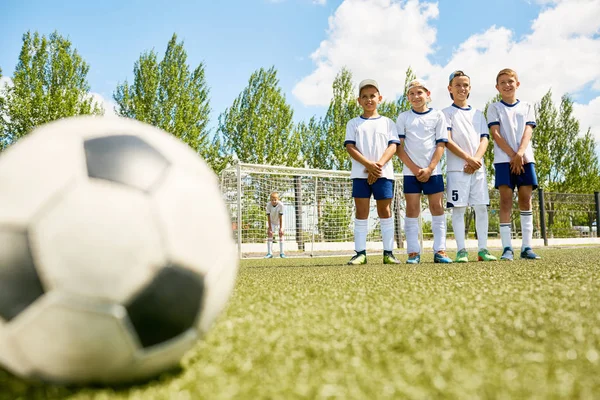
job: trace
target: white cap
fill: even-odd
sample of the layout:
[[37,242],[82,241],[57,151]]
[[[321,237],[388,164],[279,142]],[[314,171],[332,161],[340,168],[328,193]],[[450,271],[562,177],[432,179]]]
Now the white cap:
[[428,86],[424,80],[420,79],[416,79],[412,81],[411,81],[408,86],[407,91],[412,90],[410,89],[420,87],[427,91],[429,91],[430,90],[426,87]]
[[361,91],[365,86],[372,86],[376,88],[379,92],[379,87],[377,82],[375,80],[371,79],[363,79],[359,84],[359,95]]

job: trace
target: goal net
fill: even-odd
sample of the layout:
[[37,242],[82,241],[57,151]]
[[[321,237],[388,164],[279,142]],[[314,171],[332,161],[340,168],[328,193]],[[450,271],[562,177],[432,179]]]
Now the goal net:
[[[283,220],[285,251],[317,255],[346,253],[354,251],[354,202],[352,196],[352,184],[349,171],[336,171],[238,163],[222,171],[220,178],[221,189],[230,214],[235,239],[242,257],[257,256],[266,252],[267,229],[266,206],[272,192],[277,192],[284,206]],[[401,191],[401,175],[396,175],[395,193],[392,208],[396,226],[395,235],[395,247],[402,247],[402,221],[403,197]],[[367,250],[381,250],[381,236],[375,201],[371,199],[368,227]],[[274,238],[277,242],[279,238],[275,232]]]

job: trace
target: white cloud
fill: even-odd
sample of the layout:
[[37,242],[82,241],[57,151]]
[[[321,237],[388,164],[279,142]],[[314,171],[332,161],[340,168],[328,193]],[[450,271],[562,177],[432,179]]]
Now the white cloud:
[[316,64],[315,71],[298,82],[292,91],[305,105],[327,105],[332,95],[331,83],[341,68],[345,66],[351,70],[356,80],[368,77],[378,79],[384,95],[393,97],[403,82],[406,69],[409,65],[418,70],[431,70],[432,66],[427,57],[432,51],[435,41],[436,30],[427,23],[431,20],[438,17],[437,5],[410,0],[405,3],[387,0],[345,0],[329,20],[328,37],[310,57]]
[[600,95],[586,104],[574,104],[574,114],[579,119],[580,125],[580,130],[582,133],[587,132],[587,129],[590,128],[595,137],[597,146],[600,150]]
[[[327,38],[311,56],[315,64],[314,72],[299,81],[292,92],[305,105],[328,105],[332,93],[331,84],[335,76],[344,65],[351,70],[356,81],[367,77],[379,80],[383,95],[389,98],[396,98],[403,88],[405,71],[409,65],[419,77],[427,79],[431,88],[434,107],[443,107],[450,101],[446,90],[448,74],[456,69],[461,69],[471,76],[473,88],[470,100],[472,105],[481,108],[497,93],[494,87],[497,71],[507,67],[517,70],[521,83],[518,98],[536,103],[551,88],[557,103],[563,93],[575,94],[588,87],[600,91],[600,0],[536,0],[545,6],[531,26],[532,33],[516,39],[513,32],[503,26],[493,26],[481,33],[474,34],[459,45],[446,65],[433,64],[426,58],[436,50],[436,31],[432,23],[439,15],[438,4],[415,0],[345,0],[330,18]],[[599,103],[597,99],[586,105],[575,105],[577,118],[589,120],[596,137],[600,139],[600,125],[598,121]]]

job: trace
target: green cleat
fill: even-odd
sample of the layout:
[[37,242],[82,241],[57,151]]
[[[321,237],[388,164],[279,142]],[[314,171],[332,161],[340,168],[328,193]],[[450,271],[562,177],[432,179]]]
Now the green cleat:
[[350,265],[362,265],[367,264],[367,260],[366,253],[362,252],[357,253],[357,254],[350,259],[347,264]]
[[383,261],[384,264],[400,264],[400,262],[399,260],[395,258],[394,254],[391,252],[384,252]]
[[497,259],[495,256],[491,255],[487,249],[483,249],[478,252],[478,261],[497,261]]
[[460,250],[457,253],[455,260],[455,262],[460,263],[465,263],[469,261],[468,256],[468,252],[464,248]]

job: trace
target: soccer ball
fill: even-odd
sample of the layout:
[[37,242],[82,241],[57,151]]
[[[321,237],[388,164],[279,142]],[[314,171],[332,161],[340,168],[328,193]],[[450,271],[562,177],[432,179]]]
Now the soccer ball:
[[230,219],[220,193],[216,176],[193,151],[172,136],[158,129],[133,120],[99,117],[78,117],[61,120],[40,127],[0,155],[0,366],[22,377],[62,383],[121,383],[146,379],[178,365],[182,357],[209,328],[223,308],[233,289],[238,267],[238,258],[232,235]]

